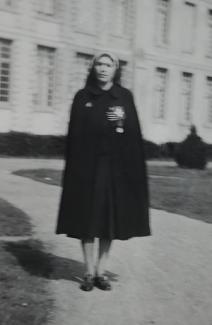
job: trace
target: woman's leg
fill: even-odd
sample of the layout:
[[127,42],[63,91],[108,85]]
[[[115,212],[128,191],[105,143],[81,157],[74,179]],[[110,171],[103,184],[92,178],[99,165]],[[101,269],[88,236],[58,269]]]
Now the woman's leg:
[[94,239],[82,239],[81,241],[83,253],[85,264],[86,269],[85,273],[88,274],[94,275]]
[[103,239],[99,239],[99,251],[97,263],[96,267],[95,286],[103,290],[111,290],[111,286],[110,282],[108,278],[105,274],[109,253],[112,241],[111,240]]
[[112,240],[106,239],[101,239],[100,237],[99,242],[99,247],[98,258],[96,268],[96,275],[101,275],[105,273],[107,265],[109,254],[109,253],[111,246]]

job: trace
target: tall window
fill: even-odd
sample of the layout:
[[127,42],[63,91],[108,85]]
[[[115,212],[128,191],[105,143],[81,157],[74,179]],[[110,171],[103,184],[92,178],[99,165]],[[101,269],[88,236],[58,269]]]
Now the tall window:
[[129,80],[130,82],[128,67],[128,63],[126,61],[120,60],[119,61],[120,68],[121,78],[121,84],[125,85],[123,86],[127,85],[125,86],[129,87]]
[[3,102],[9,102],[9,98],[10,78],[10,67],[11,57],[10,59],[11,53],[11,41],[2,39],[0,39],[0,103]]
[[75,86],[75,90],[77,90],[83,87],[84,87],[87,75],[88,75],[88,71],[93,55],[84,53],[77,53],[76,56],[76,71]]
[[182,121],[185,122],[190,122],[191,118],[192,100],[192,91],[193,75],[192,73],[184,72],[182,74]]
[[164,45],[168,43],[168,36],[169,22],[170,0],[157,0],[157,8],[156,23],[155,27],[156,31],[156,41],[158,45]]
[[195,32],[196,18],[196,5],[190,2],[185,2],[184,9],[184,20],[183,18],[184,23],[183,30],[183,41],[184,39],[183,48],[184,51],[189,53],[193,51],[194,43]]
[[128,32],[128,17],[130,8],[129,7],[129,0],[111,0],[112,15],[111,16],[111,27],[112,33],[118,36],[125,36]]
[[211,124],[212,126],[212,77],[210,76],[208,76],[206,80],[207,84],[207,90],[206,88],[207,94],[206,92],[207,108],[207,123]]
[[209,10],[208,11],[208,47],[207,51],[208,56],[212,57],[212,9],[211,9]]
[[155,89],[155,102],[154,113],[154,117],[158,119],[164,119],[165,117],[165,105],[166,98],[167,78],[167,69],[159,67],[157,67],[155,73],[155,84],[156,82]]
[[50,16],[54,15],[55,13],[55,0],[38,0],[38,12],[45,15]]
[[37,90],[36,103],[39,108],[44,110],[49,108],[53,106],[54,85],[55,69],[55,49],[53,48],[46,47],[42,46],[38,46],[37,51]]
[[85,32],[90,33],[92,34],[96,32],[96,21],[97,17],[96,12],[97,4],[97,0],[79,0],[77,1],[78,9],[77,22],[77,26],[79,30]]

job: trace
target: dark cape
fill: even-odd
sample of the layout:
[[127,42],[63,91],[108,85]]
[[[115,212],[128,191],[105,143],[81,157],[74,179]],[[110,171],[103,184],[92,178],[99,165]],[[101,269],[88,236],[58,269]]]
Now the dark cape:
[[[110,181],[113,200],[113,229],[110,235],[110,239],[118,239],[123,240],[133,237],[146,236],[150,235],[149,214],[149,202],[145,159],[143,142],[141,131],[135,106],[131,92],[125,88],[118,85],[113,85],[109,91],[104,91],[99,88],[89,86],[77,92],[73,101],[67,137],[65,159],[66,159],[62,182],[63,187],[60,202],[58,220],[56,230],[57,235],[62,233],[74,238],[87,238],[102,237],[94,225],[96,221],[94,220],[93,207],[95,197],[94,192],[96,172],[98,164],[99,157],[106,155],[110,162]],[[106,117],[106,113],[110,107],[121,107],[125,110],[124,133],[118,133],[113,122],[108,121]]]

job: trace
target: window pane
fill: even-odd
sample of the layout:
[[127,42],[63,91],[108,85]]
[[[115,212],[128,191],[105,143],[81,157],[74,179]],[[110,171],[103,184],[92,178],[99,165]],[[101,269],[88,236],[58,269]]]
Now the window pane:
[[87,77],[90,64],[93,56],[89,54],[83,53],[77,53],[76,56],[76,71],[75,86],[75,90],[77,90],[83,87],[84,87],[85,83]]
[[1,76],[0,74],[0,81],[5,82],[9,83],[7,82],[9,82],[9,77],[7,76],[2,76],[4,75]]
[[184,42],[183,46],[183,50],[187,52],[191,52],[193,50],[194,38],[194,33],[196,21],[196,7],[193,3],[187,2],[185,2],[184,11],[184,21],[183,38]]
[[6,89],[4,88],[8,89],[8,83],[0,83],[0,89],[4,89],[2,88]]
[[156,27],[155,25],[156,31],[156,39],[158,44],[165,44],[167,43],[168,29],[168,25],[169,7],[169,0],[157,0],[157,8]]
[[6,102],[9,101],[9,84],[10,66],[10,57],[11,45],[11,41],[3,39],[0,39],[0,101]]
[[182,115],[183,121],[188,122],[191,120],[191,116],[192,100],[192,80],[193,76],[191,73],[183,72],[182,75]]
[[164,119],[165,117],[165,102],[166,94],[167,74],[167,69],[161,68],[156,68],[155,83],[155,110],[154,114],[156,118],[160,119]]
[[1,96],[1,93],[0,95],[0,102],[8,102],[8,97],[6,96],[7,97]]
[[38,86],[36,103],[43,108],[51,107],[53,104],[54,81],[54,76],[55,72],[54,69],[55,49],[47,47],[42,46],[38,46],[38,57],[37,74]]
[[209,75],[206,79],[207,86],[206,91],[207,108],[207,122],[211,124],[212,124],[212,77],[210,76]]
[[208,11],[208,43],[207,54],[210,56],[212,56],[212,9],[211,9],[209,10]]
[[96,18],[97,20],[96,14],[97,0],[78,0],[77,2],[78,6],[77,25],[78,29],[81,30],[86,31],[84,32],[95,33],[96,31]]
[[129,4],[129,0],[111,0],[111,1],[110,5],[112,9],[111,22],[110,20],[111,26],[111,30],[113,34],[120,36],[125,36],[128,31],[128,16],[130,8]]
[[9,90],[5,89],[0,88],[0,95],[7,96],[8,96],[8,91]]
[[126,88],[129,84],[129,81],[130,77],[129,79],[128,63],[125,61],[119,60],[120,69],[121,75],[121,84],[125,86],[126,84]]

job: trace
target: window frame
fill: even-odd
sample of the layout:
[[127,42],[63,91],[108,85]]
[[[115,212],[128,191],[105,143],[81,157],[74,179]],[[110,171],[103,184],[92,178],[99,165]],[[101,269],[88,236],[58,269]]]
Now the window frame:
[[206,57],[210,58],[211,60],[212,56],[212,8],[208,8],[207,11],[207,24],[208,34],[207,32],[208,40],[208,45],[206,49]]
[[[154,94],[153,99],[154,97],[153,104],[153,118],[155,122],[159,122],[163,123],[166,121],[167,117],[167,105],[168,95],[167,97],[168,91],[169,72],[168,68],[159,66],[156,66],[154,70],[154,87],[153,92]],[[158,110],[159,103],[157,103],[157,98],[158,98],[157,94],[161,94],[159,93],[163,91],[163,98],[162,117],[160,114],[160,110]],[[163,88],[161,85],[160,86],[158,81],[159,77],[159,71],[161,75],[161,71],[162,72],[164,73],[164,77]]]
[[56,16],[56,0],[47,0],[52,2],[52,6],[53,8],[51,12],[49,10],[49,13],[46,11],[42,9],[42,5],[43,1],[42,0],[38,0],[37,5],[37,10],[36,10],[39,17],[41,17],[47,19],[54,19]]
[[[56,72],[57,52],[57,48],[55,47],[41,44],[37,44],[36,47],[36,53],[37,63],[35,73],[36,71],[36,76],[35,91],[33,97],[33,104],[36,112],[54,112],[55,105],[56,79]],[[47,89],[48,94],[46,93],[45,95],[46,99],[46,103],[42,102],[42,94],[41,96],[39,85],[42,84],[41,79],[43,77],[42,75],[40,79],[40,73],[43,74],[41,73],[45,70],[40,68],[39,53],[40,50],[47,51],[45,52],[47,53],[43,56],[48,55],[47,52],[48,50],[52,51],[51,53],[53,57],[52,69],[53,73],[52,79],[51,81],[52,85],[51,92],[52,92],[51,105],[48,105],[48,101],[47,97],[49,96],[50,88]],[[46,87],[49,87],[49,83],[48,86]]]
[[[194,79],[194,74],[193,72],[185,71],[181,71],[180,79],[181,81],[180,101],[180,124],[187,126],[191,124],[192,120],[193,99]],[[186,115],[187,107],[185,111],[185,107],[183,105],[183,97],[184,99],[186,94],[190,95],[189,96],[189,111],[188,109],[189,115],[189,117],[190,118],[186,119]],[[184,85],[186,80],[185,77],[186,77],[188,81],[188,76],[190,79],[190,86],[189,91],[185,90],[183,89],[185,89]],[[187,96],[186,101],[188,98],[188,97]]]
[[[194,53],[195,49],[196,30],[197,20],[197,8],[198,8],[196,3],[192,1],[187,0],[185,1],[184,1],[183,5],[186,6],[192,7],[194,11],[193,12],[193,20],[192,25],[193,25],[191,37],[190,42],[190,49],[186,48],[185,49],[185,45],[183,42],[182,51],[184,53],[190,54]],[[185,22],[185,19],[184,20]],[[184,26],[183,27],[184,29]]]
[[[130,29],[129,18],[131,6],[130,0],[115,0],[116,4],[116,8],[114,10],[113,6],[114,0],[110,0],[110,5],[112,12],[110,20],[110,32],[112,36],[125,39],[130,37]],[[114,23],[116,22],[117,10],[121,9],[120,8],[120,5],[123,5],[127,7],[122,9],[124,10],[124,17],[122,22],[123,24],[120,31],[117,27],[118,25]]]
[[[206,101],[206,106],[205,123],[205,127],[207,127],[212,128],[212,75],[207,75],[205,79],[206,85],[205,97]],[[211,92],[209,90],[208,81],[210,81],[211,85],[210,84]],[[209,115],[211,115],[211,120],[209,120]],[[209,106],[209,102],[210,100],[210,104]]]
[[[11,84],[12,80],[11,76],[12,70],[12,46],[13,42],[11,39],[1,38],[0,39],[0,64],[5,63],[9,64],[8,65],[8,74],[7,74],[4,76],[8,78],[8,81],[1,81],[2,70],[0,67],[0,90],[1,88],[2,90],[1,85],[6,84],[4,85],[8,84],[8,87],[5,88],[8,94],[4,96],[0,96],[1,98],[5,97],[6,98],[7,96],[7,100],[3,101],[4,100],[0,100],[0,109],[8,108],[10,106],[11,102]],[[9,57],[2,60],[2,54],[1,56],[2,51],[2,47],[6,45],[9,49]],[[5,43],[5,44],[2,43],[6,42]],[[0,92],[1,94],[1,89]]]
[[[91,64],[92,60],[94,57],[94,53],[90,53],[89,51],[83,51],[79,49],[75,53],[74,59],[75,63],[74,66],[73,81],[74,79],[73,93],[76,93],[79,89],[84,87],[87,75],[88,75],[89,65]],[[78,70],[80,59],[82,63],[84,58],[84,64],[83,66],[85,69],[84,68],[81,75],[81,69],[79,74],[79,68]],[[81,77],[83,77],[84,80],[83,81]],[[86,69],[86,65],[87,67],[87,72]]]
[[[155,19],[154,38],[154,42],[157,47],[166,48],[169,46],[170,40],[170,36],[171,18],[171,0],[155,0]],[[165,37],[161,35],[159,38],[158,32],[159,30],[158,25],[159,13],[163,10],[161,6],[162,1],[163,2],[167,2],[166,18],[165,29]]]

